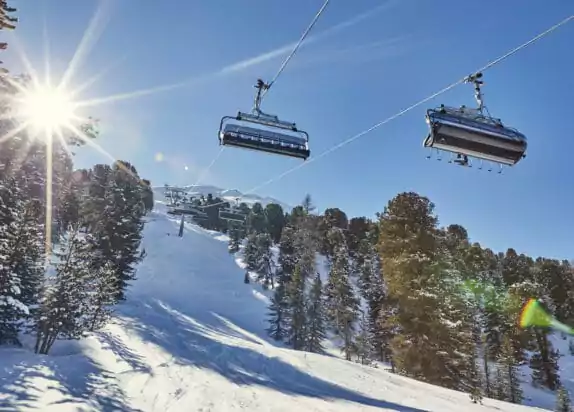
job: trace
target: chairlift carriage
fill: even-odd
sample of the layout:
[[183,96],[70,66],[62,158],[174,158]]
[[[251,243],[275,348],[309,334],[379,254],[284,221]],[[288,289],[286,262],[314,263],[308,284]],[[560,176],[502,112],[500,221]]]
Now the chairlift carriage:
[[239,200],[237,198],[236,203],[238,203],[234,206],[232,205],[229,207],[219,208],[219,217],[220,219],[233,222],[244,223],[247,217],[246,213],[238,207]]
[[190,216],[195,222],[204,222],[210,219],[208,215],[204,210],[198,209],[196,214]]
[[220,145],[238,147],[298,158],[305,160],[311,155],[308,145],[308,133],[298,129],[295,123],[280,120],[277,116],[264,113],[260,108],[263,90],[267,90],[270,86],[259,79],[255,86],[257,90],[254,107],[251,114],[239,111],[236,117],[226,116],[221,119],[219,134]]
[[457,158],[449,160],[462,166],[472,167],[468,157],[479,159],[481,163],[478,169],[482,169],[483,161],[499,164],[499,174],[502,170],[502,165],[513,166],[526,156],[527,140],[525,135],[513,128],[504,125],[500,119],[491,117],[484,104],[480,88],[483,83],[480,79],[483,73],[477,73],[466,78],[465,83],[474,83],[475,93],[475,98],[478,104],[478,109],[470,109],[466,107],[454,108],[442,105],[438,108],[427,110],[426,121],[430,128],[429,134],[423,143],[424,147],[453,153]]

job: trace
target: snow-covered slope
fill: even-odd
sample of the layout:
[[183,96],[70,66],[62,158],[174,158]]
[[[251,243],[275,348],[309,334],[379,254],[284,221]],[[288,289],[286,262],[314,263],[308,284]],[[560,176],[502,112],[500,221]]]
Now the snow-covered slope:
[[[270,203],[275,203],[280,205],[287,212],[291,211],[292,207],[289,205],[271,197],[261,196],[254,194],[244,194],[240,191],[236,189],[224,189],[210,185],[200,185],[196,186],[192,185],[186,185],[179,188],[186,190],[191,195],[202,195],[206,196],[210,193],[215,197],[219,197],[227,201],[235,202],[236,198],[250,206],[256,203],[260,203],[264,206]],[[164,187],[160,186],[153,187],[155,199],[164,200]]]
[[138,278],[130,290],[127,301],[118,308],[118,317],[100,333],[79,342],[57,342],[50,356],[35,356],[25,349],[0,349],[0,410],[77,411],[233,411],[365,411],[369,410],[410,412],[431,411],[532,411],[536,409],[486,399],[483,406],[471,404],[467,394],[436,387],[333,357],[293,351],[268,340],[265,333],[268,298],[258,283],[244,284],[242,263],[227,253],[227,237],[189,224],[182,238],[177,237],[178,221],[167,216],[158,202],[158,209],[149,216],[144,239],[147,256],[138,271]]

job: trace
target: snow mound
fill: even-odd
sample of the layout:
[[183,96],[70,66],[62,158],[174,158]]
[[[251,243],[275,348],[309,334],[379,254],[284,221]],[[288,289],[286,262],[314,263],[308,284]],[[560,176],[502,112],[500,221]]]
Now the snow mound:
[[258,283],[244,284],[243,263],[227,252],[227,237],[191,224],[186,224],[183,238],[177,237],[178,219],[167,216],[162,203],[158,201],[156,210],[148,216],[143,245],[148,253],[138,270],[137,278],[130,290],[126,302],[119,306],[117,316],[104,330],[78,342],[56,342],[52,356],[35,356],[27,349],[0,349],[0,410],[83,411],[226,411],[235,410],[258,411],[390,411],[411,412],[434,411],[532,411],[536,409],[485,399],[483,406],[472,404],[467,394],[429,385],[392,374],[382,369],[367,367],[333,357],[293,351],[269,340],[265,331],[268,294]]

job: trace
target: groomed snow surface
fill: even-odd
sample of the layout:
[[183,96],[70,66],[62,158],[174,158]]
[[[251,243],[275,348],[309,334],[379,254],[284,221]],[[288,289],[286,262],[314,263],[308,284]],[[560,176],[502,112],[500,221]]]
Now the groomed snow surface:
[[242,262],[228,253],[226,236],[187,223],[183,238],[177,237],[179,221],[165,214],[162,203],[158,202],[156,210],[147,218],[144,241],[147,256],[140,266],[126,302],[119,306],[113,322],[102,331],[78,342],[57,342],[49,356],[34,355],[30,349],[0,348],[0,410],[77,411],[265,411],[394,411],[409,412],[432,411],[533,411],[538,409],[485,399],[483,406],[471,404],[468,395],[407,379],[384,370],[361,365],[331,356],[324,356],[290,350],[268,339],[265,331],[268,295],[258,283],[244,284]]

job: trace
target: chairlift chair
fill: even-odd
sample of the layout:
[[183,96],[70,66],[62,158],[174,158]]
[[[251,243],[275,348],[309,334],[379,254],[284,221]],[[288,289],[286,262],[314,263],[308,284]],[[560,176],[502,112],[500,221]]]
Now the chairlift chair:
[[295,123],[280,120],[277,116],[264,113],[260,109],[262,91],[270,87],[259,78],[256,85],[257,91],[254,108],[251,114],[239,111],[237,116],[225,116],[221,119],[219,131],[219,139],[220,145],[237,147],[298,158],[305,160],[310,156],[310,152],[308,143],[309,139],[307,132],[298,129]]
[[247,217],[247,214],[239,208],[239,197],[235,201],[235,205],[231,205],[228,207],[223,207],[219,209],[219,218],[226,221],[230,221],[235,222],[244,223]]
[[527,140],[525,135],[513,128],[504,126],[501,120],[490,116],[484,104],[480,87],[483,83],[480,79],[482,74],[478,73],[468,77],[465,82],[474,83],[475,89],[475,97],[479,107],[475,109],[470,109],[463,106],[459,108],[453,108],[442,105],[438,108],[427,110],[426,121],[429,126],[430,131],[423,144],[424,147],[453,153],[457,155],[456,163],[463,166],[471,166],[466,157],[471,157],[484,161],[488,161],[502,165],[513,166],[526,156]]
[[191,203],[184,202],[186,203],[182,203],[178,209],[180,210],[182,214],[190,215],[192,216],[203,213],[204,212],[199,211],[197,207]]
[[192,219],[197,222],[203,222],[208,220],[209,218],[209,217],[206,212],[200,211],[197,214],[193,215],[192,214]]

